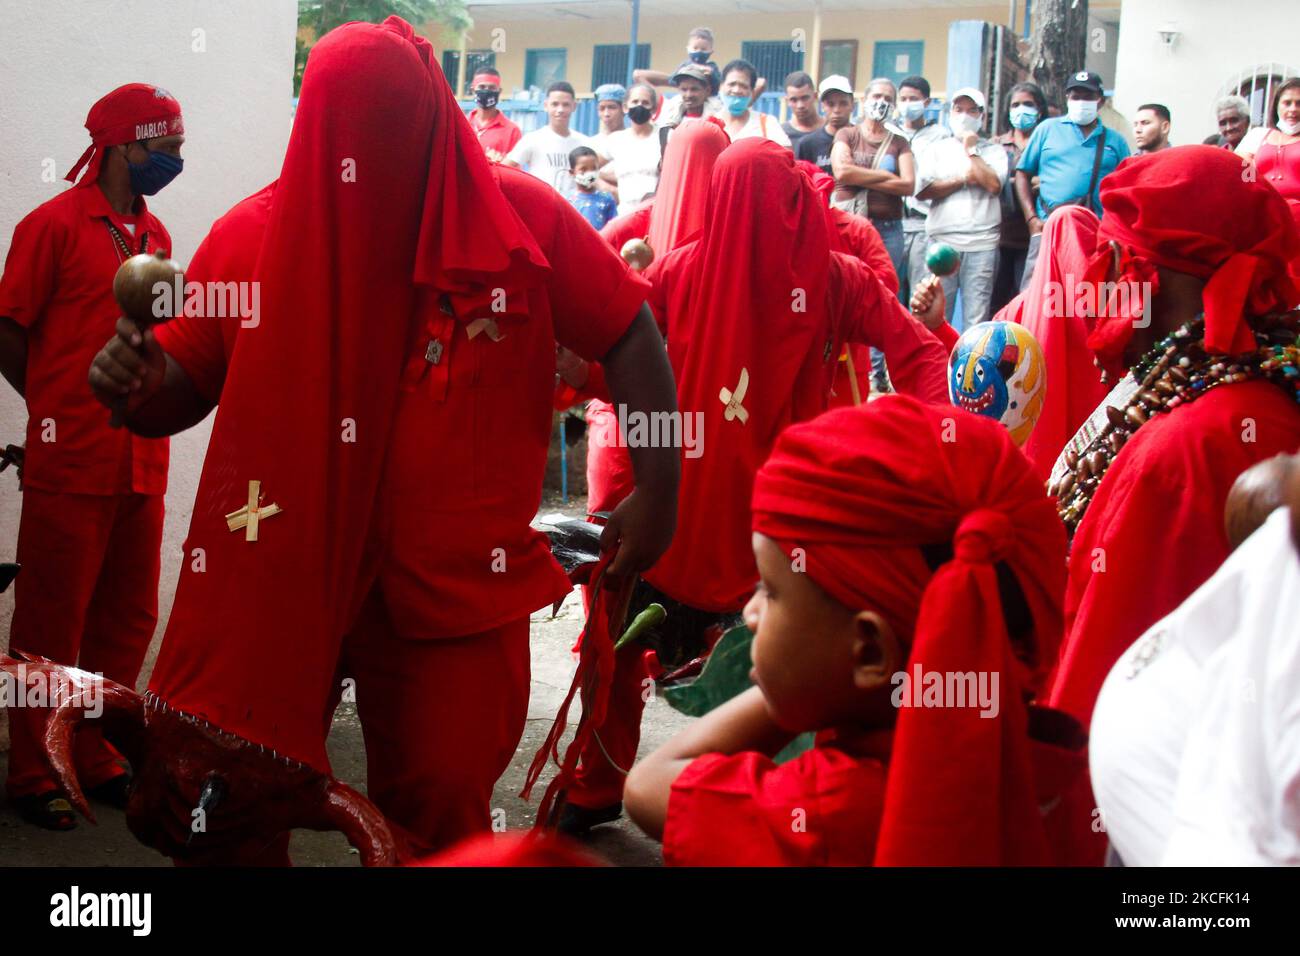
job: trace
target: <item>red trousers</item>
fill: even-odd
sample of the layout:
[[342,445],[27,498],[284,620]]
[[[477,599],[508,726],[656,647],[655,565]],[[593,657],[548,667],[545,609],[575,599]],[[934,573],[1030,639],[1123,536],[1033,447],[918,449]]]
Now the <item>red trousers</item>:
[[635,761],[639,745],[642,714],[646,703],[648,673],[644,662],[645,648],[634,642],[619,651],[615,658],[615,668],[605,721],[582,752],[574,781],[566,792],[566,799],[576,806],[593,809],[621,802],[627,773]]
[[[157,623],[157,601],[164,508],[162,495],[88,495],[55,493],[28,488],[24,489],[17,555],[22,568],[17,578],[10,647],[82,667],[133,689]],[[9,708],[11,744],[6,790],[11,798],[37,794],[56,788],[40,754],[46,713],[44,709],[13,707]],[[82,788],[94,787],[122,773],[117,751],[104,741],[97,727],[84,726],[78,733],[73,756]]]
[[[351,680],[364,737],[367,766],[367,796],[390,819],[438,851],[473,835],[492,831],[491,795],[495,784],[511,762],[526,724],[530,683],[529,619],[525,617],[478,634],[448,639],[405,639],[395,631],[377,585],[368,595],[357,622],[344,641],[335,694],[322,715],[322,736],[327,735],[346,680]],[[228,865],[288,865],[288,833],[268,846],[236,845],[219,861]]]

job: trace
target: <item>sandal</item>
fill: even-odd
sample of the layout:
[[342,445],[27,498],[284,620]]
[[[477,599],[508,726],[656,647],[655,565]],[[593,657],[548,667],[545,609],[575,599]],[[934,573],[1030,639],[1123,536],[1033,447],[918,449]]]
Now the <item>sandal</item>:
[[74,810],[61,790],[52,790],[41,794],[10,798],[25,821],[48,830],[67,831],[74,829],[77,825]]

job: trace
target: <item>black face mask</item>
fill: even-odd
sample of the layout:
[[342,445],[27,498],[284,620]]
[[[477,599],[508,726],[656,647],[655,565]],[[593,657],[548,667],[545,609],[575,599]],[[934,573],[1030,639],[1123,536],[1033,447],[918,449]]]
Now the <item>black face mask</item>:
[[486,109],[494,108],[497,104],[501,93],[497,90],[487,89],[480,89],[475,91],[475,99],[480,107]]
[[628,115],[632,122],[638,124],[644,124],[651,118],[652,112],[650,108],[642,105],[638,105],[628,108]]
[[688,54],[690,60],[695,63],[703,65],[707,63],[711,54],[709,51],[690,51]]

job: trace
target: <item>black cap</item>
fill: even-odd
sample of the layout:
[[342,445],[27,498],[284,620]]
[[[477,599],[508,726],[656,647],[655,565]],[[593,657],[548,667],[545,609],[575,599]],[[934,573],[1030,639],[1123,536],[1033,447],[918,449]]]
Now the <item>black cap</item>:
[[670,78],[670,83],[675,87],[679,78],[688,77],[696,80],[706,85],[710,90],[712,96],[717,94],[720,84],[716,69],[704,64],[697,64],[688,60],[679,65]]
[[1072,89],[1086,89],[1104,96],[1104,90],[1101,78],[1098,74],[1084,70],[1073,74],[1066,83],[1065,88],[1067,92]]

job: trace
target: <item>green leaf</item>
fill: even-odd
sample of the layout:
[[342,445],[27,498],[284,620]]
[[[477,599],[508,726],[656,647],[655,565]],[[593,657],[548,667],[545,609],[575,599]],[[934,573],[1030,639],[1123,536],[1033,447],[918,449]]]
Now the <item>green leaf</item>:
[[752,666],[750,651],[753,635],[746,626],[742,625],[728,631],[718,640],[704,665],[702,672],[694,679],[663,688],[663,696],[673,708],[689,716],[701,716],[752,686],[749,675]]
[[[754,635],[742,624],[726,632],[713,648],[699,676],[691,680],[664,687],[662,693],[669,705],[687,716],[700,717],[753,686],[749,676],[752,665],[750,649]],[[810,732],[800,734],[775,756],[774,763],[781,764],[811,749],[816,735]]]

